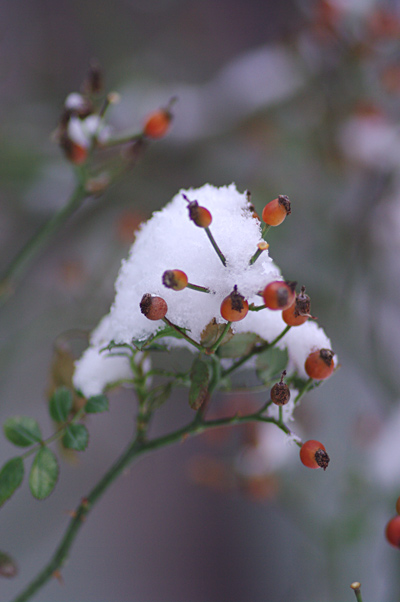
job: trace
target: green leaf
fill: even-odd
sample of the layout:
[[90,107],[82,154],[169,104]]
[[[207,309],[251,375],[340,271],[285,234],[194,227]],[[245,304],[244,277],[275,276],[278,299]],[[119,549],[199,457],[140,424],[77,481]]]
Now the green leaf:
[[[225,323],[219,324],[217,323],[214,317],[206,326],[201,333],[201,344],[205,347],[209,348],[213,346],[217,342],[224,331],[226,325]],[[224,337],[224,341],[227,342],[233,335],[232,329],[230,328]]]
[[44,499],[49,496],[57,483],[59,471],[57,459],[54,453],[48,447],[42,447],[37,453],[35,457],[30,471],[29,484],[32,495],[36,498],[40,500]]
[[230,340],[225,343],[222,343],[217,354],[221,357],[226,358],[238,358],[248,354],[255,346],[255,345],[262,340],[255,334],[253,333],[242,333],[238,334],[235,334]]
[[78,424],[73,424],[68,426],[64,435],[62,439],[62,443],[64,447],[77,451],[84,451],[88,444],[89,438],[89,434],[87,429],[84,425]]
[[25,416],[17,416],[15,417],[11,417],[6,420],[3,427],[6,438],[15,445],[22,447],[27,447],[42,440],[42,436],[37,421],[32,418]]
[[53,394],[50,399],[49,404],[49,409],[50,415],[53,420],[57,422],[62,423],[66,422],[71,411],[72,407],[73,399],[72,392],[65,387],[59,387]]
[[97,395],[89,398],[85,406],[85,413],[100,413],[109,410],[109,404],[107,396],[103,395]]
[[193,362],[190,374],[191,385],[189,391],[189,404],[192,409],[197,410],[203,405],[208,396],[208,387],[210,375],[208,365],[205,361],[197,357]]
[[169,399],[173,384],[170,382],[166,384],[156,388],[151,391],[150,396],[149,403],[152,410],[158,409],[164,403]]
[[17,564],[11,556],[4,552],[0,551],[0,576],[2,577],[11,578],[17,575],[18,569]]
[[268,384],[280,377],[282,372],[286,368],[288,361],[288,354],[286,350],[281,350],[275,347],[272,347],[263,352],[257,357],[256,364],[257,374],[261,381]]
[[0,506],[2,506],[6,500],[10,498],[18,487],[20,486],[23,480],[24,472],[24,465],[21,457],[16,457],[9,460],[2,468],[0,472]]

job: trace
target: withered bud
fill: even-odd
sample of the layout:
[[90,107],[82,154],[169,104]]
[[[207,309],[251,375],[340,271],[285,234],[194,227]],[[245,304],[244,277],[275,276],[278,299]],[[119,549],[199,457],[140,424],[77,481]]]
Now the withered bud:
[[323,468],[323,470],[326,470],[330,461],[330,459],[326,451],[321,449],[318,449],[315,453],[315,460],[317,463],[319,467]]
[[320,351],[320,355],[321,359],[325,362],[328,367],[330,367],[332,365],[333,361],[334,353],[332,350],[326,349],[321,349]]
[[288,385],[283,382],[283,380],[286,375],[286,370],[284,370],[281,375],[280,382],[275,384],[271,389],[270,394],[272,402],[279,406],[286,405],[290,399],[290,391]]
[[143,296],[140,302],[140,309],[144,316],[150,320],[158,320],[164,318],[168,310],[167,303],[161,297],[155,296],[153,297],[151,294],[147,293],[143,295]]
[[288,196],[284,195],[279,195],[278,198],[278,204],[285,208],[287,216],[291,214],[291,204],[289,199]]
[[294,314],[295,317],[302,316],[313,317],[310,316],[311,302],[310,298],[305,292],[305,286],[301,286],[301,292],[296,296]]
[[270,245],[267,242],[263,241],[259,243],[258,242],[257,246],[259,250],[263,251],[268,249]]

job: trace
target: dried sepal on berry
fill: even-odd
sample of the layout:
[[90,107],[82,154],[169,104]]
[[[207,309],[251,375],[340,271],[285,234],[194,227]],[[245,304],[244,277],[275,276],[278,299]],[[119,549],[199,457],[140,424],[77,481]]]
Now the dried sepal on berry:
[[286,370],[283,370],[280,381],[272,386],[270,393],[270,396],[273,403],[279,406],[285,405],[289,402],[290,398],[290,390],[287,384],[282,381],[286,375]]
[[265,306],[272,310],[283,310],[291,306],[295,299],[295,292],[296,282],[274,281],[268,284],[264,289],[262,293]]
[[264,207],[262,214],[262,219],[267,225],[272,226],[276,226],[280,225],[291,212],[291,204],[288,197],[285,195],[279,195],[278,198],[271,201]]
[[300,457],[301,461],[306,467],[314,469],[321,468],[325,471],[328,466],[330,459],[323,444],[321,442],[314,440],[307,440],[302,446],[300,450]]
[[183,290],[188,284],[188,278],[185,272],[181,270],[176,269],[174,270],[168,270],[164,272],[162,278],[162,282],[164,286],[173,290],[178,291]]
[[233,291],[222,301],[220,309],[221,315],[224,319],[230,322],[240,321],[246,317],[249,308],[248,303],[243,296],[239,293],[237,289],[237,285],[235,285]]
[[163,298],[146,293],[143,296],[140,302],[140,309],[144,316],[150,320],[159,320],[165,317],[168,310],[168,307],[166,302]]
[[309,354],[305,362],[305,371],[309,377],[315,380],[323,380],[328,378],[333,373],[335,365],[333,360],[334,354],[332,350],[328,349],[320,349]]

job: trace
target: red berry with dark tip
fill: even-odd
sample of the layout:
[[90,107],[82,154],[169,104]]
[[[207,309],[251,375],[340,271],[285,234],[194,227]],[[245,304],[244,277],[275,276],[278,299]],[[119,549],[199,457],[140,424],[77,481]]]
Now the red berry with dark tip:
[[264,289],[262,293],[265,306],[270,309],[275,310],[283,310],[291,306],[295,300],[295,288],[296,282],[274,281],[268,284]]
[[276,226],[280,225],[291,212],[291,205],[288,197],[284,195],[280,195],[279,197],[269,202],[264,208],[262,214],[262,220],[268,225],[272,226]]
[[314,469],[321,468],[325,470],[328,466],[330,460],[328,455],[324,446],[321,442],[314,440],[310,440],[305,442],[302,446],[300,450],[300,457],[301,461],[306,467]]
[[305,362],[305,371],[309,377],[315,380],[324,380],[331,376],[334,370],[333,351],[326,349],[320,349],[309,354]]

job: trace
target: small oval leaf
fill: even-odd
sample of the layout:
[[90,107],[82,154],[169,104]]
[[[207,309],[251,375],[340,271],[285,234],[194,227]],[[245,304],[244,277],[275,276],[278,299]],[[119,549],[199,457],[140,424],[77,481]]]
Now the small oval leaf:
[[0,506],[2,506],[6,500],[10,498],[17,488],[21,485],[24,474],[24,465],[21,457],[17,457],[9,460],[2,468],[0,472]]
[[40,428],[36,420],[26,416],[15,416],[7,419],[3,427],[6,438],[15,445],[22,447],[27,447],[41,441],[42,439]]
[[2,577],[11,578],[17,575],[18,569],[17,564],[11,556],[4,552],[0,551],[0,576]]
[[239,333],[234,335],[231,339],[226,342],[222,343],[218,351],[218,356],[225,358],[237,358],[241,357],[250,353],[257,343],[261,341],[260,337],[253,333]]
[[55,421],[61,423],[66,422],[70,413],[72,408],[73,398],[71,391],[65,387],[58,387],[55,391],[51,397],[49,403],[49,410],[51,418]]
[[109,410],[109,405],[108,398],[104,395],[95,395],[97,396],[90,397],[87,402],[85,406],[85,411],[88,413],[99,413]]
[[191,383],[189,391],[189,404],[191,408],[197,411],[202,405],[208,397],[208,386],[210,375],[208,366],[206,362],[199,358],[196,358],[193,362],[190,375]]
[[88,444],[89,438],[89,434],[87,429],[84,425],[78,424],[73,424],[68,426],[62,440],[63,447],[77,451],[84,451]]
[[29,484],[32,495],[36,498],[40,500],[44,499],[49,496],[57,483],[59,471],[57,459],[54,453],[48,447],[42,447],[37,453],[33,462],[30,473]]

